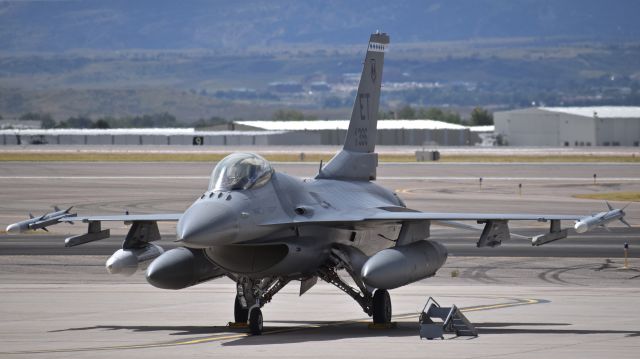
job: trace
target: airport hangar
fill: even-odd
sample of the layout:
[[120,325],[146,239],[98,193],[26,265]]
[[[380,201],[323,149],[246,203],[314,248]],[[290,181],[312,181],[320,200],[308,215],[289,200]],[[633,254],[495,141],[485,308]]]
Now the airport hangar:
[[[349,120],[317,120],[315,121],[240,121],[206,130],[198,130],[191,128],[112,129],[8,129],[0,130],[0,145],[37,145],[41,144],[56,145],[208,145],[216,146],[233,145],[339,145],[344,143]],[[416,146],[427,145],[460,146],[472,145],[482,142],[481,135],[493,133],[493,126],[471,127],[431,120],[378,120],[377,145],[409,145]]]
[[640,146],[640,107],[602,106],[600,107],[541,107],[499,112],[494,112],[495,134],[504,145],[515,146],[539,146],[562,147],[587,146]]

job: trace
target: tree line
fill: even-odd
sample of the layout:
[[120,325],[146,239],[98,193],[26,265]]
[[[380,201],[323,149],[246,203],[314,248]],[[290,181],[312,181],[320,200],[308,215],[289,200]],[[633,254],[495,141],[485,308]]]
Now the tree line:
[[469,119],[463,119],[460,114],[454,111],[441,109],[436,107],[422,108],[414,108],[409,105],[406,105],[396,110],[382,111],[378,114],[380,119],[404,119],[408,120],[421,119],[426,119],[439,121],[456,124],[467,124],[475,126],[493,125],[493,114],[487,110],[480,107],[476,107],[472,111]]
[[70,117],[66,120],[56,121],[50,113],[30,112],[18,117],[22,121],[35,121],[40,123],[41,127],[46,129],[55,128],[95,128],[99,129],[118,128],[135,128],[158,127],[183,127],[186,125],[179,122],[176,117],[166,112],[162,113],[133,116],[117,117],[109,116],[93,119],[89,116],[80,115]]

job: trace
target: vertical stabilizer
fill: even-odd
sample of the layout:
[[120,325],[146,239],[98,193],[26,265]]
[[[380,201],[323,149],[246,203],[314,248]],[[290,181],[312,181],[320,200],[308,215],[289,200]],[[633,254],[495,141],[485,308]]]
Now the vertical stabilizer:
[[384,53],[386,48],[389,43],[389,35],[382,33],[383,34],[376,33],[371,35],[362,72],[346,138],[344,149],[349,151],[370,153],[374,152],[377,133],[377,123],[384,59]]
[[373,33],[370,38],[361,76],[343,149],[324,167],[317,178],[328,178],[362,180],[372,180],[376,178],[377,156],[375,152],[375,145],[377,137],[377,125],[384,58],[384,53],[390,41],[389,36],[385,33]]

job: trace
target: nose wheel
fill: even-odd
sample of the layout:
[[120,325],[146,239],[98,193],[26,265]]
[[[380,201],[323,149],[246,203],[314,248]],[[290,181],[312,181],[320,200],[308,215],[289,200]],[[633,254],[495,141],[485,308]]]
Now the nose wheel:
[[247,323],[248,319],[248,309],[244,308],[243,307],[238,296],[235,297],[234,310],[234,317],[235,323]]
[[250,310],[249,319],[249,330],[252,335],[261,335],[263,331],[263,316],[259,307],[256,307]]

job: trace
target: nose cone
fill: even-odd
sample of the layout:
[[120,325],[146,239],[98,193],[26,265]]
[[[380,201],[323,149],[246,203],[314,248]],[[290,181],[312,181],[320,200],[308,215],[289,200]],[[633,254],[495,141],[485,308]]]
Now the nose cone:
[[7,226],[6,231],[8,233],[12,233],[12,234],[21,232],[20,231],[20,227],[18,223],[14,223]]
[[576,222],[574,228],[577,233],[584,233],[588,231],[589,227],[589,226],[586,222],[582,221],[578,221],[580,222]]
[[203,200],[196,202],[185,212],[179,221],[177,227],[177,232],[178,240],[182,241],[186,246],[197,248],[209,247],[213,245],[220,245],[233,243],[238,233],[238,220],[233,210],[229,207],[221,203]]
[[410,244],[385,249],[375,254],[366,261],[363,266],[361,272],[361,276],[364,282],[369,286],[381,289],[393,289],[418,280],[434,275],[437,271],[445,262],[448,256],[446,248],[439,243],[427,240],[421,240]]
[[127,276],[131,276],[137,271],[139,263],[137,258],[132,251],[128,250],[119,249],[108,259],[105,265],[107,271],[111,274],[121,274]]

